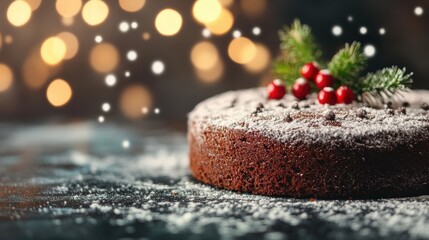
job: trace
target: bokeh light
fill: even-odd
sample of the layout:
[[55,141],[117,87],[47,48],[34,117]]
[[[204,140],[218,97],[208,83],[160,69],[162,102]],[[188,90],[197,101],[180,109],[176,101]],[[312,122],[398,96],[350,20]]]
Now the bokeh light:
[[111,44],[107,43],[102,43],[97,45],[91,50],[90,57],[90,63],[94,70],[101,73],[107,73],[112,71],[116,68],[119,63],[119,53],[116,47]]
[[109,9],[107,4],[100,0],[91,0],[87,2],[86,2],[82,10],[82,16],[84,20],[87,24],[91,26],[95,26],[100,24],[104,22],[108,16],[109,12]]
[[222,5],[216,0],[198,0],[194,3],[193,7],[192,12],[195,19],[199,22],[205,24],[207,24],[216,20],[221,15],[222,11]]
[[218,61],[212,68],[208,69],[200,69],[196,68],[196,73],[198,80],[199,80],[205,83],[214,83],[221,79],[222,76],[224,72],[224,66],[222,62],[220,61]]
[[41,47],[40,53],[41,53],[42,58],[47,64],[51,65],[55,65],[59,63],[65,58],[67,51],[67,47],[64,41],[59,37],[50,37],[44,41]]
[[70,18],[64,17],[63,16],[61,20],[63,25],[67,26],[71,26],[73,25],[75,20],[74,17],[68,17]]
[[107,112],[109,112],[111,109],[111,105],[109,103],[105,102],[106,103],[103,103],[101,107],[102,111]]
[[131,50],[129,51],[128,51],[126,56],[129,61],[133,61],[137,60],[138,56],[137,52],[135,50]]
[[241,64],[245,64],[251,61],[254,57],[256,53],[256,47],[254,43],[249,39],[244,37],[240,37],[232,40],[228,48],[228,54],[231,59],[235,62]]
[[110,87],[114,87],[112,86],[116,85],[117,81],[117,79],[115,75],[111,74],[110,74],[106,76],[105,79],[105,84]]
[[42,87],[46,82],[51,75],[54,74],[56,69],[49,66],[44,62],[40,55],[39,51],[34,51],[24,60],[22,71],[22,75],[24,82],[29,88],[34,89],[38,89]]
[[199,69],[203,70],[207,70],[211,69],[216,65],[219,60],[219,56],[217,48],[211,43],[207,41],[204,41],[199,43],[194,46],[191,52],[191,60],[194,66]]
[[2,36],[0,32],[0,49],[1,51],[2,43]]
[[10,23],[15,26],[18,27],[25,25],[30,19],[32,14],[32,10],[30,6],[27,2],[20,0],[14,0],[9,6],[7,10],[7,18]]
[[56,0],[56,9],[59,14],[63,17],[67,18],[71,18],[78,14],[82,6],[82,0]]
[[146,1],[144,0],[119,0],[119,4],[121,8],[125,11],[130,12],[136,12],[140,10],[144,7]]
[[79,43],[78,39],[73,33],[67,32],[63,32],[59,34],[56,36],[63,40],[66,45],[66,53],[64,57],[64,59],[71,59],[77,54],[79,47]]
[[56,79],[50,83],[46,91],[46,96],[50,104],[54,106],[55,107],[60,107],[65,105],[69,102],[72,97],[72,89],[68,83],[64,80],[60,79]]
[[165,65],[162,61],[158,60],[157,60],[152,63],[151,68],[152,72],[156,75],[160,75],[164,73],[165,69]]
[[120,23],[119,26],[119,30],[122,32],[128,32],[128,31],[130,27],[130,25],[128,24],[129,23],[124,21]]
[[368,57],[373,57],[376,53],[376,47],[375,49],[374,45],[369,44],[365,46],[363,50],[365,55]]
[[144,86],[140,85],[131,85],[122,91],[119,101],[120,111],[127,117],[131,119],[137,119],[143,116],[142,109],[146,107],[146,108],[150,108],[152,104],[152,98],[150,93]]
[[32,11],[34,11],[38,9],[41,3],[41,0],[25,0],[25,2],[27,2],[31,8]]
[[158,13],[156,17],[155,22],[155,26],[158,32],[163,35],[168,36],[172,36],[178,33],[180,30],[182,26],[182,21],[183,23],[182,17],[178,12],[172,9],[165,9]]
[[256,44],[256,52],[252,60],[245,64],[244,65],[245,69],[252,73],[258,73],[265,70],[270,66],[271,60],[271,54],[268,48],[265,46],[261,44]]
[[10,69],[8,65],[1,63],[0,64],[0,92],[3,92],[9,89],[13,83],[14,77],[12,70]]
[[227,33],[232,27],[234,23],[234,17],[232,13],[227,9],[222,9],[221,13],[218,18],[213,21],[206,24],[206,26],[213,34],[217,35],[221,35]]
[[218,0],[220,4],[224,7],[229,7],[233,4],[234,0]]

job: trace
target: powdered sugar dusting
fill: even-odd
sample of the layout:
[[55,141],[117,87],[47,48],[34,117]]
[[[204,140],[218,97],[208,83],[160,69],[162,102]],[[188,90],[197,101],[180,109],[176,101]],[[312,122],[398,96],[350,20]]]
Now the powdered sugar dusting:
[[[258,88],[248,90],[232,91],[216,96],[200,103],[190,114],[189,119],[195,126],[192,131],[204,131],[208,126],[220,129],[233,129],[259,133],[283,142],[294,141],[318,142],[335,144],[342,143],[351,147],[356,145],[356,139],[360,139],[368,147],[380,148],[393,146],[406,143],[418,137],[429,138],[429,116],[427,111],[419,108],[421,102],[429,102],[429,91],[414,91],[406,93],[401,97],[395,97],[394,109],[401,105],[405,100],[411,105],[406,110],[406,114],[402,114],[396,110],[391,114],[382,108],[375,108],[365,107],[362,102],[349,105],[323,106],[316,103],[314,94],[307,100],[296,103],[295,99],[289,94],[282,100],[268,100],[264,88]],[[332,110],[336,116],[335,124],[326,120],[324,116],[328,110]],[[366,118],[360,118],[357,113],[357,109],[364,109],[367,113]],[[290,122],[284,121],[288,115],[294,120]],[[200,135],[195,132],[195,136]]]

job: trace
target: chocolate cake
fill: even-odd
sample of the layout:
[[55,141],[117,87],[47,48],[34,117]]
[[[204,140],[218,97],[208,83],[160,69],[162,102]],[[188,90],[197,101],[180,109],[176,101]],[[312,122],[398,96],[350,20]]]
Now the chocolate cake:
[[200,103],[189,115],[188,128],[188,136],[190,147],[190,165],[191,173],[196,179],[219,188],[255,194],[304,198],[318,198],[333,199],[397,197],[424,194],[429,194],[429,107],[429,91],[410,91],[383,105],[368,107],[361,103],[346,105],[327,106],[316,103],[316,98],[313,94],[306,100],[298,102],[289,94],[280,100],[268,100],[264,87],[246,90],[232,91],[216,96]]

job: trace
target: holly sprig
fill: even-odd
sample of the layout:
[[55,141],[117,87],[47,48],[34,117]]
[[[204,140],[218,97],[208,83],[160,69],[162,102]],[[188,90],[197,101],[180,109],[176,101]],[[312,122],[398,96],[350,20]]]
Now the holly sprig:
[[316,61],[322,66],[327,66],[335,80],[336,87],[343,85],[350,87],[359,99],[364,100],[366,99],[361,97],[364,95],[383,100],[390,97],[395,93],[408,89],[412,83],[412,73],[406,73],[406,69],[395,66],[384,68],[375,72],[364,74],[368,59],[364,54],[360,42],[346,43],[344,47],[337,52],[326,65],[322,58],[322,52],[311,32],[311,28],[307,25],[303,24],[298,20],[295,20],[289,29],[288,26],[279,32],[281,53],[280,57],[274,62],[274,70],[280,79],[282,79],[287,86],[292,86],[296,79],[300,77],[300,70],[304,64],[312,61]]

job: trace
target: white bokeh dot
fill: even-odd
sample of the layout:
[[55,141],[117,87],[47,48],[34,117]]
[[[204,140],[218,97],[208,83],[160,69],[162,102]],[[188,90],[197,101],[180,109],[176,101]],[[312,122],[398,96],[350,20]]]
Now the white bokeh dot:
[[157,60],[153,62],[151,68],[152,72],[156,75],[158,75],[162,74],[165,70],[165,66],[163,62],[159,60]]
[[126,31],[127,33],[130,27],[128,23],[124,21],[119,24],[119,29],[120,31],[125,33]]
[[160,109],[159,108],[156,108],[155,107],[154,112],[156,115],[160,114]]
[[132,29],[137,29],[138,27],[138,23],[134,21],[135,22],[132,22],[130,26],[131,26]]
[[117,80],[116,76],[112,74],[110,74],[106,76],[105,79],[105,84],[110,87],[114,86],[116,84]]
[[109,112],[111,109],[111,108],[110,104],[106,102],[107,103],[103,103],[101,108],[103,108],[101,109],[105,112]]
[[360,34],[364,35],[367,34],[368,30],[365,26],[363,26],[359,28],[359,30]]
[[232,34],[233,38],[238,38],[242,36],[242,35],[241,31],[237,30],[234,30]]
[[261,28],[256,26],[252,29],[252,31],[253,35],[258,36],[261,34]]
[[128,78],[128,77],[132,76],[131,75],[130,71],[126,71],[124,74],[124,76]]
[[99,116],[98,119],[99,124],[100,123],[104,123],[105,119],[104,116]]
[[422,7],[419,6],[415,7],[414,12],[414,13],[416,16],[420,16],[423,15],[424,11]]
[[354,20],[353,17],[354,16],[348,16],[347,19],[350,23],[351,22]]
[[130,147],[130,143],[129,140],[123,140],[122,145],[122,146],[124,149],[128,149]]
[[342,30],[341,26],[336,25],[332,27],[332,34],[335,36],[340,36],[342,34]]
[[380,28],[379,31],[380,36],[381,35],[385,35],[386,33],[386,32],[385,28]]
[[103,40],[102,36],[98,35],[97,35],[94,40],[95,40],[96,43],[101,43]]
[[209,29],[205,28],[202,30],[202,36],[206,38],[209,38],[211,35],[211,31]]
[[373,57],[376,53],[376,49],[373,45],[369,44],[365,46],[363,51],[366,56],[369,57]]
[[127,59],[130,61],[135,61],[137,59],[138,55],[136,51],[135,50],[132,50],[128,51],[127,55]]

